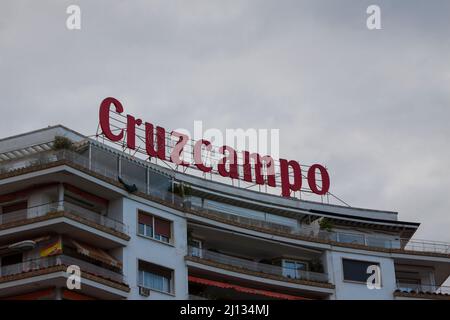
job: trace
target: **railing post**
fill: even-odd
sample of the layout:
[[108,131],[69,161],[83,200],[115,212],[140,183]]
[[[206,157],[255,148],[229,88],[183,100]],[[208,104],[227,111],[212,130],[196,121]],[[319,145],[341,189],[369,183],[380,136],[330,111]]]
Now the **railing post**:
[[88,161],[89,170],[93,169],[92,168],[92,147],[90,141],[89,143],[89,149],[88,154],[89,160],[88,159],[89,163]]
[[58,186],[58,202],[57,211],[64,211],[64,186],[61,182]]

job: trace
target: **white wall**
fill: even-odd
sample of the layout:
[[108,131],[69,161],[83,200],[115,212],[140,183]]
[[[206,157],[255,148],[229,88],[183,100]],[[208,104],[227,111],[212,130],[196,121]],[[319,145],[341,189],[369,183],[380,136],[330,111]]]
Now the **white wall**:
[[[164,210],[157,209],[129,199],[123,199],[123,210],[124,222],[128,225],[131,238],[127,247],[123,248],[123,267],[127,282],[131,289],[128,299],[188,299],[188,293],[187,268],[184,258],[187,253],[187,225],[184,217],[176,215]],[[174,295],[165,294],[152,290],[148,298],[139,295],[138,280],[138,259],[159,265],[174,270],[173,285],[174,283]],[[157,216],[173,221],[173,245],[169,245],[158,241],[138,236],[137,233],[137,215],[138,209],[140,209]]]
[[[327,271],[336,287],[336,294],[331,298],[338,299],[393,299],[393,294],[396,289],[394,260],[390,258],[376,256],[364,255],[359,254],[333,251],[334,252],[328,251],[326,253],[327,259]],[[365,283],[363,284],[344,281],[343,276],[343,270],[342,259],[344,258],[379,263],[381,270],[381,289],[369,289]]]

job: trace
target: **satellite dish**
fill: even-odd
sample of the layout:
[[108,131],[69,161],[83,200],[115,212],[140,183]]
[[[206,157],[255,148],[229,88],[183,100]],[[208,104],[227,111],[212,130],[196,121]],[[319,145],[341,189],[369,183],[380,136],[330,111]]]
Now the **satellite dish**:
[[34,241],[30,240],[26,240],[24,241],[18,242],[10,245],[9,244],[8,249],[20,251],[27,251],[35,248],[36,244]]

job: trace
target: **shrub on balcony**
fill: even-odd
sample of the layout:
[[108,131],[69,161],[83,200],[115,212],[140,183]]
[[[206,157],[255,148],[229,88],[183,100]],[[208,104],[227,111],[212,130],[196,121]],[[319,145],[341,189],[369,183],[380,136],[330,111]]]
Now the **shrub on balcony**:
[[319,223],[320,229],[325,230],[329,232],[331,232],[334,226],[330,219],[324,218],[322,218]]
[[178,195],[183,198],[190,196],[192,194],[192,190],[190,186],[182,183],[178,184],[174,184],[173,186],[173,190],[172,192],[177,195]]
[[73,141],[66,137],[60,136],[55,136],[55,139],[53,145],[53,150],[74,150]]

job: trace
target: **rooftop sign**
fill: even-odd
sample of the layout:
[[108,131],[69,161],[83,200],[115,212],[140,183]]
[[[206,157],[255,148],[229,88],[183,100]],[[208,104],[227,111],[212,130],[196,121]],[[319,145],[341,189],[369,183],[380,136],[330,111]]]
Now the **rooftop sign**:
[[[248,183],[252,183],[281,189],[281,196],[290,198],[294,193],[305,189],[304,180],[306,180],[307,188],[310,192],[321,196],[328,193],[330,186],[330,180],[329,175],[325,167],[319,164],[314,164],[310,166],[301,166],[298,162],[293,160],[279,159],[278,163],[269,155],[262,156],[257,153],[251,153],[247,151],[237,152],[231,147],[226,145],[219,147],[217,151],[220,155],[220,159],[212,160],[207,154],[215,151],[210,141],[203,139],[196,141],[191,141],[188,136],[174,131],[168,132],[163,128],[144,121],[129,114],[125,115],[127,120],[119,121],[119,125],[112,124],[113,115],[123,116],[124,109],[120,101],[109,96],[100,103],[99,117],[100,125],[103,135],[112,142],[122,142],[128,149],[145,154],[150,159],[154,158],[173,163],[176,167],[187,168],[193,168],[204,173],[217,174],[225,178],[242,180]],[[183,155],[187,152],[192,153],[192,161],[187,161]],[[142,142],[143,147],[137,146],[137,142]]]

